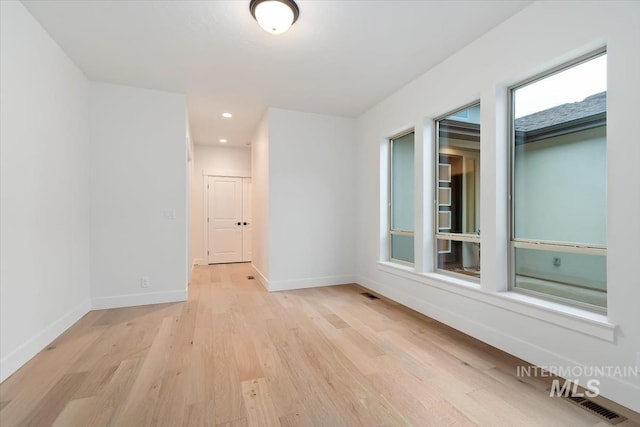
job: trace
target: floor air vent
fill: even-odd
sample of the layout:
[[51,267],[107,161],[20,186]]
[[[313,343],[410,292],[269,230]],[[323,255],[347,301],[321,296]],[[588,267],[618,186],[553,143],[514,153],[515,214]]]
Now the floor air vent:
[[254,280],[255,278],[254,276],[250,275],[246,277],[248,278],[246,279],[250,280]]
[[571,402],[587,410],[613,425],[618,424],[626,420],[626,418],[608,409],[603,407],[596,403],[584,397],[578,396],[568,396],[564,397]]
[[360,294],[372,300],[380,299],[377,296],[368,292],[364,292]]

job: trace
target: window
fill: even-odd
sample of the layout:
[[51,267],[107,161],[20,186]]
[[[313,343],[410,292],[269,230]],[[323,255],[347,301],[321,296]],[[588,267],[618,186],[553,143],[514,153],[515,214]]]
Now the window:
[[437,160],[435,190],[437,207],[436,212],[436,270],[477,278],[480,276],[480,103],[459,110],[436,121],[437,140],[435,157]]
[[512,290],[540,295],[576,305],[602,309],[606,308],[606,123],[606,53],[603,52],[514,88],[511,93],[513,110],[512,131],[511,284]]
[[389,252],[391,260],[409,263],[414,263],[414,218],[415,214],[414,203],[415,176],[414,169],[414,132],[410,131],[390,140],[390,173],[389,246]]

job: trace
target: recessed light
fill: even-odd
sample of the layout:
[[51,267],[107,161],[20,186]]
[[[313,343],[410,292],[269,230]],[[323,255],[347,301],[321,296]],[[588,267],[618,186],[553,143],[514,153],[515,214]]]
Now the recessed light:
[[220,139],[219,142],[222,143],[226,143],[229,141],[226,139]]
[[222,117],[227,118],[231,118],[234,116],[231,113],[227,112],[223,112],[221,115]]

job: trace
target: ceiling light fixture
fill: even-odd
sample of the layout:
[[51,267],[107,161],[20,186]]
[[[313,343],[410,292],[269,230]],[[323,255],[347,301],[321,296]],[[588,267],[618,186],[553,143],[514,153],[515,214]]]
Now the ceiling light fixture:
[[222,143],[226,143],[228,142],[227,139],[219,139],[219,142]]
[[294,0],[250,0],[250,10],[252,15],[264,30],[272,34],[280,34],[285,32],[295,23],[299,16],[299,9]]
[[224,118],[231,118],[234,116],[230,113],[228,112],[224,112],[220,115]]

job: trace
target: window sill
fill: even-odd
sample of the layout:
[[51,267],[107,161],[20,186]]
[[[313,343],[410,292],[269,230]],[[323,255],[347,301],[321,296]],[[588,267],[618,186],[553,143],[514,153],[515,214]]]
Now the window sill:
[[615,333],[616,325],[609,322],[606,315],[537,298],[515,292],[490,292],[483,290],[480,284],[437,273],[417,273],[413,267],[401,265],[386,261],[378,261],[378,269],[384,272],[449,292],[522,315],[604,340],[610,342],[615,342]]

